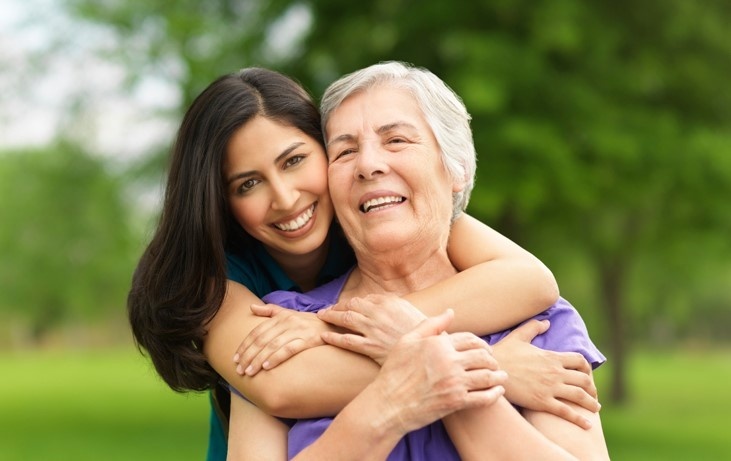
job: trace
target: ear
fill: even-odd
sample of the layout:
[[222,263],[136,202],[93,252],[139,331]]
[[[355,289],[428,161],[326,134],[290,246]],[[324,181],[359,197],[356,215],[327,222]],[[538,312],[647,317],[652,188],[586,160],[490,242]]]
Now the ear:
[[467,182],[466,174],[461,180],[459,179],[454,179],[452,182],[452,192],[455,193],[461,192],[465,189]]

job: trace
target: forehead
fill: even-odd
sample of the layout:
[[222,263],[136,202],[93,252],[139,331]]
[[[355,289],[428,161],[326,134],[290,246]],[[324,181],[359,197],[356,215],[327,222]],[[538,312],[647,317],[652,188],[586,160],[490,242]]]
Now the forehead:
[[355,134],[363,130],[375,130],[385,125],[402,123],[406,122],[420,129],[430,130],[423,113],[415,97],[406,89],[391,85],[383,84],[353,94],[346,98],[331,114],[328,120],[326,128],[328,140],[344,134]]

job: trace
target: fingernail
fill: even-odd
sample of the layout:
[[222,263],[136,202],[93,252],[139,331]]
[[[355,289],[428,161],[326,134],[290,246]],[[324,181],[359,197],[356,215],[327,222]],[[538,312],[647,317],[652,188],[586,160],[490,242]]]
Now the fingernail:
[[262,368],[265,369],[269,369],[270,365],[270,362],[266,361],[264,363],[263,361]]
[[236,370],[237,374],[242,375],[244,374],[244,371],[242,366],[241,365],[237,365]]
[[252,375],[253,373],[253,366],[251,365],[249,365],[244,372],[244,373],[248,375]]
[[233,361],[237,363],[238,363],[240,359],[240,356],[237,352],[233,357]]
[[590,429],[592,427],[592,423],[588,419],[584,419],[585,425],[588,428],[586,429]]

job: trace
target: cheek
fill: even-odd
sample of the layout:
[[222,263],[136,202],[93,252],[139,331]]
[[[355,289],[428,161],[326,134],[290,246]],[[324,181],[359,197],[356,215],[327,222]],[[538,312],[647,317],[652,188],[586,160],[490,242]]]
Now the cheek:
[[337,209],[347,203],[347,192],[349,189],[348,185],[345,181],[346,177],[340,169],[334,169],[330,168],[328,176],[329,188],[329,192],[333,206]]
[[260,201],[250,198],[246,199],[239,199],[231,203],[229,207],[232,214],[241,227],[249,233],[251,233],[251,229],[260,224],[264,215]]

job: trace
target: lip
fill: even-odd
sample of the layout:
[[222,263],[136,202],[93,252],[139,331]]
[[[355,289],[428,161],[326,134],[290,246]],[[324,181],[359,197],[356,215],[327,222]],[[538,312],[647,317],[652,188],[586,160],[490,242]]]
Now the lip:
[[[308,206],[303,208],[299,211],[291,214],[270,224],[271,227],[280,234],[290,237],[297,237],[308,232],[312,228],[317,217],[318,202],[313,202]],[[301,224],[295,229],[290,228],[299,224],[296,221],[304,218],[305,222]]]
[[[358,202],[358,209],[360,213],[367,214],[393,208],[406,202],[406,197],[399,193],[387,190],[380,190],[367,193],[362,196],[361,197]],[[394,201],[381,208],[371,209],[371,211],[366,211],[364,206],[370,202],[379,200],[388,199],[390,198],[400,198],[400,201]]]

